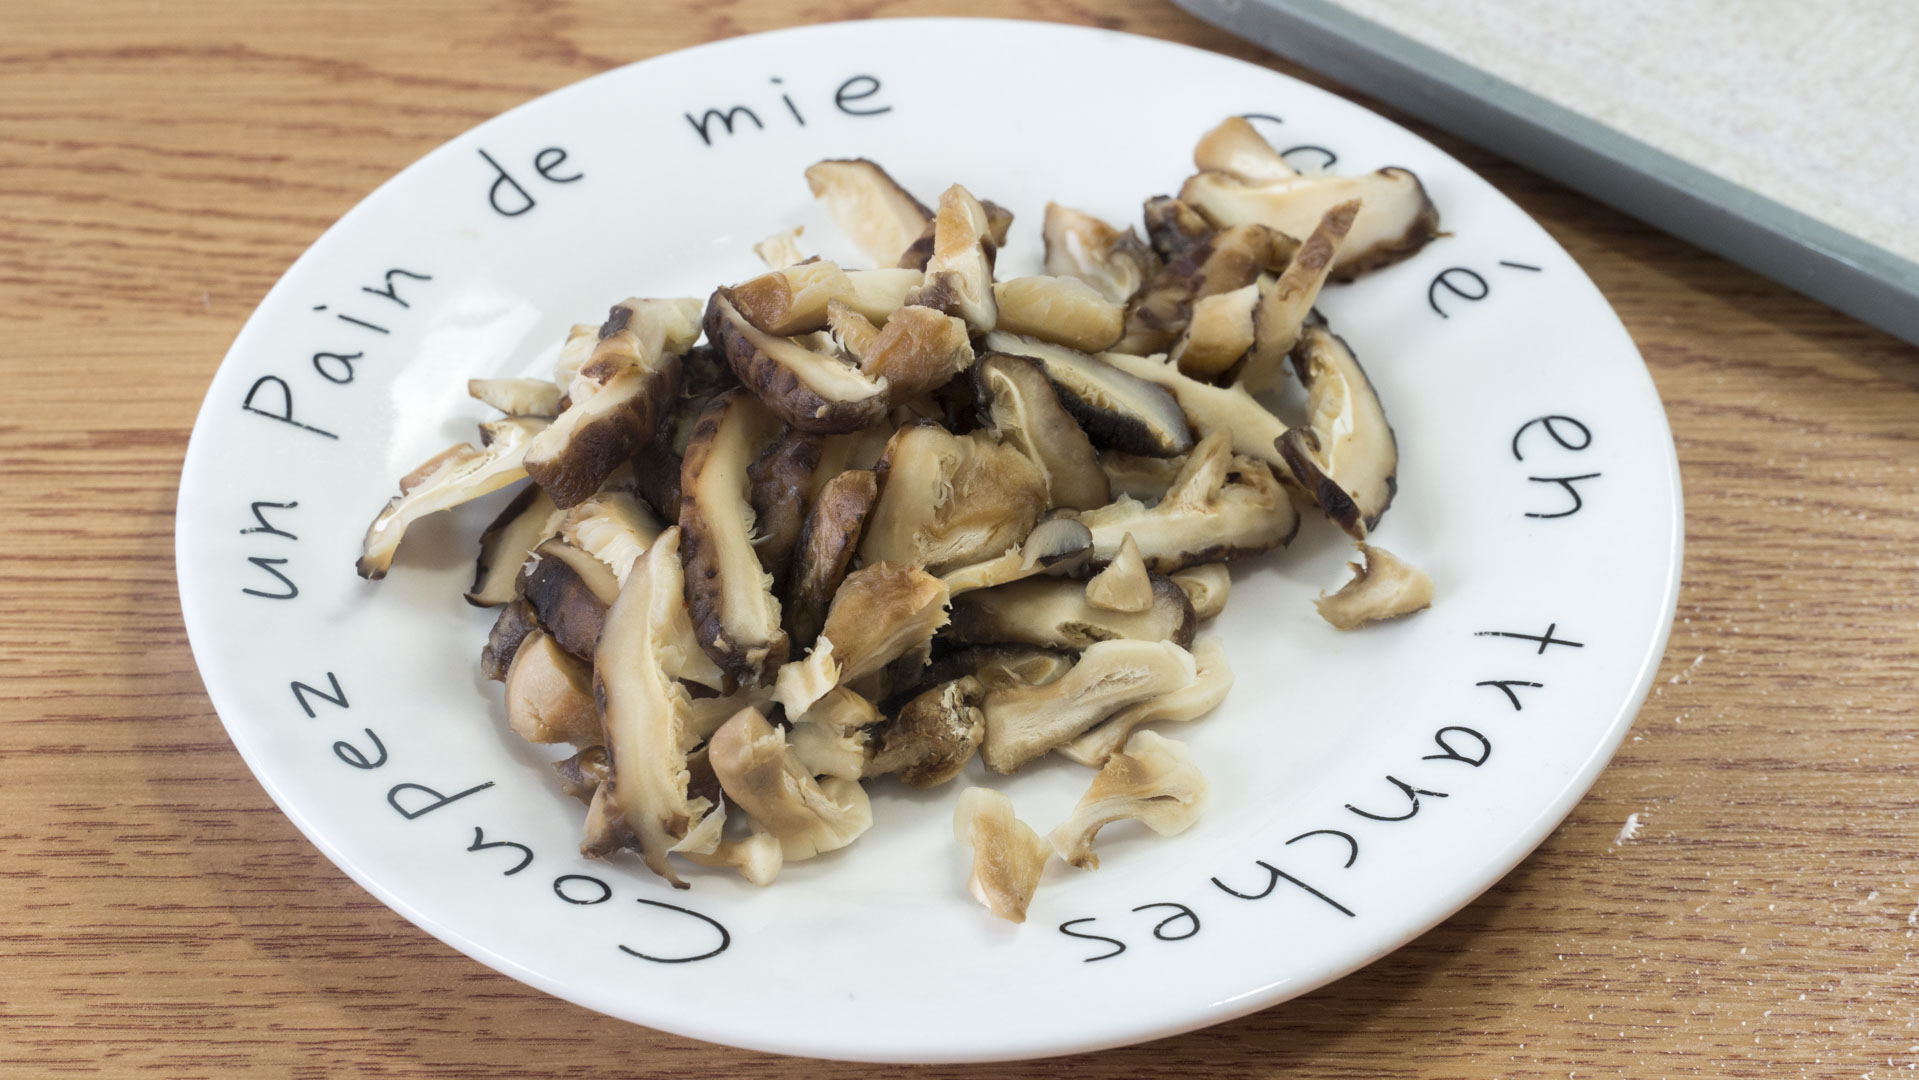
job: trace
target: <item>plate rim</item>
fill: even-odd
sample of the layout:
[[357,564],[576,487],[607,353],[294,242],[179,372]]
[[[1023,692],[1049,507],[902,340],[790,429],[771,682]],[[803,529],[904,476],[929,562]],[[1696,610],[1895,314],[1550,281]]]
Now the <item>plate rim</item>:
[[1562,789],[1538,810],[1500,857],[1455,880],[1425,905],[1431,916],[1391,935],[1375,949],[1292,982],[1276,983],[1195,1010],[1189,1015],[1106,1038],[1058,1040],[1042,1048],[1013,1047],[977,1052],[932,1052],[906,1056],[799,1045],[790,1039],[754,1037],[716,1025],[662,1024],[544,976],[435,919],[365,872],[283,797],[283,791],[256,759],[261,753],[227,716],[223,693],[207,679],[201,643],[213,641],[212,619],[188,597],[205,594],[186,554],[180,523],[194,485],[193,464],[206,455],[213,384],[227,365],[263,332],[264,314],[295,275],[335,233],[351,228],[370,205],[389,198],[410,176],[463,140],[524,110],[665,57],[725,48],[739,41],[826,32],[867,22],[984,25],[1005,33],[1056,32],[1134,39],[1260,72],[1368,112],[1482,180],[1514,213],[1538,226],[1535,218],[1457,157],[1401,123],[1345,96],[1254,62],[1152,35],[1053,21],[959,16],[909,16],[803,24],[739,35],[664,52],[593,74],[533,97],[450,136],[375,187],[323,231],[289,264],[252,310],[213,373],[193,423],[175,501],[175,577],[183,623],[201,682],[231,743],[274,805],[327,860],[389,909],[452,949],[510,978],[565,1001],[624,1022],[714,1044],[772,1054],[875,1063],[953,1064],[1029,1060],[1098,1051],[1168,1038],[1249,1015],[1315,991],[1397,951],[1450,918],[1500,882],[1545,841],[1592,788],[1621,745],[1650,693],[1673,629],[1683,568],[1685,521],[1681,470],[1668,416],[1643,355],[1612,304],[1576,260],[1568,259],[1602,302],[1645,372],[1672,502],[1660,622],[1642,654],[1631,690]]

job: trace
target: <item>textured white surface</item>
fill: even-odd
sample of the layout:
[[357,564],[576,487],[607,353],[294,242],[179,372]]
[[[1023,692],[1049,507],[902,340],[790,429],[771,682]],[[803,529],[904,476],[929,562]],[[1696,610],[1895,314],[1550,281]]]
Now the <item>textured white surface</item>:
[[1919,262],[1919,50],[1919,4],[1908,0],[1554,0],[1334,0],[1334,4],[1871,243]]

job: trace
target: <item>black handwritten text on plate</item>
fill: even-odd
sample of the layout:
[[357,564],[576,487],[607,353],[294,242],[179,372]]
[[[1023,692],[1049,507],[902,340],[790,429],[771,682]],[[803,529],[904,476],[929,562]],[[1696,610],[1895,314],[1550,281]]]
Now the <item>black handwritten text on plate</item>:
[[[686,122],[704,146],[713,147],[717,137],[739,135],[751,130],[764,131],[771,122],[783,122],[781,106],[792,124],[801,127],[807,126],[806,114],[785,89],[782,77],[772,77],[768,81],[777,93],[778,106],[756,108],[749,104],[736,104],[726,107],[707,107],[698,114],[689,111],[684,114]],[[842,81],[834,91],[831,102],[837,113],[852,117],[867,117],[883,115],[892,111],[892,106],[878,99],[883,85],[877,77],[866,74],[856,74]]]

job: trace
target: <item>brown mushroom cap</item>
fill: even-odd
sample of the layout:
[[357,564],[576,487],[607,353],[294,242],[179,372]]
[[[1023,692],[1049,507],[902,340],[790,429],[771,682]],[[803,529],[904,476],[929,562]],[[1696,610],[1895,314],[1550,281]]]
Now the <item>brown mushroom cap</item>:
[[1217,226],[1261,224],[1292,238],[1306,237],[1330,209],[1356,199],[1363,204],[1336,256],[1330,274],[1331,281],[1346,281],[1412,256],[1439,234],[1439,214],[1416,175],[1407,169],[1391,167],[1358,176],[1301,176],[1262,183],[1247,183],[1221,171],[1201,172],[1186,180],[1179,197]]
[[1316,602],[1317,611],[1339,630],[1352,630],[1369,623],[1407,615],[1430,607],[1433,596],[1433,584],[1429,576],[1385,550],[1361,542],[1356,545],[1365,562],[1348,564],[1354,576],[1334,594],[1322,594]]
[[927,644],[947,620],[948,589],[944,582],[916,566],[882,561],[849,573],[836,591],[819,638],[807,658],[783,666],[775,682],[774,697],[791,716],[801,714],[835,685],[851,684],[881,670],[900,657]]
[[1050,275],[1075,277],[1087,283],[1109,301],[1122,305],[1129,301],[1160,268],[1160,259],[1130,227],[1123,234],[1105,222],[1086,213],[1048,202],[1042,229],[1045,248],[1045,272]]
[[1029,358],[990,352],[972,369],[972,384],[979,410],[1002,438],[1025,454],[1042,471],[1050,506],[1089,509],[1106,504],[1111,498],[1105,473],[1085,432],[1060,403],[1057,394],[1041,368]]
[[885,415],[890,390],[884,379],[873,380],[841,358],[821,353],[793,340],[765,333],[746,320],[730,301],[728,289],[716,290],[709,303],[705,323],[709,338],[720,348],[738,379],[787,424],[804,431],[827,433],[856,431],[876,423]]
[[866,777],[894,774],[909,786],[917,788],[935,787],[956,777],[975,754],[984,735],[985,721],[980,707],[986,692],[978,680],[966,675],[925,690],[900,708],[894,718],[874,729],[869,744],[869,755],[862,773]]
[[1307,427],[1289,430],[1277,446],[1288,468],[1321,509],[1355,539],[1365,539],[1389,507],[1396,492],[1397,443],[1373,386],[1346,342],[1320,323],[1306,327],[1292,361],[1309,393]]
[[1171,641],[1110,640],[1092,644],[1066,676],[1042,686],[1013,687],[989,692],[982,705],[986,720],[986,732],[980,753],[988,768],[1008,774],[1049,750],[1075,738],[1101,720],[1126,707],[1185,687],[1195,679],[1196,667],[1192,655]]
[[512,660],[526,637],[540,629],[539,620],[532,606],[523,599],[516,599],[501,608],[481,653],[481,670],[483,677],[493,681],[505,681]]
[[679,523],[687,586],[687,601],[700,644],[727,675],[748,686],[769,682],[788,654],[788,639],[780,624],[780,606],[752,544],[752,513],[747,497],[749,467],[777,432],[777,421],[756,397],[740,389],[717,396],[703,412],[683,465]]
[[814,196],[827,200],[828,210],[838,227],[878,266],[893,267],[902,254],[914,243],[934,214],[898,184],[879,164],[866,159],[823,160],[806,169],[806,178]]
[[518,590],[537,615],[539,622],[563,649],[583,659],[593,657],[607,608],[618,595],[621,587],[611,569],[595,557],[563,541],[554,538],[539,545],[522,570]]
[[1293,244],[1261,225],[1238,225],[1217,230],[1201,242],[1168,261],[1129,306],[1125,334],[1112,351],[1143,355],[1166,351],[1186,328],[1195,302],[1206,297],[1237,290],[1255,282],[1262,270],[1283,260],[1282,249],[1289,251]]
[[985,345],[991,351],[1026,357],[1038,363],[1053,385],[1060,404],[1073,416],[1093,442],[1133,453],[1165,458],[1191,450],[1193,437],[1176,399],[1167,391],[1105,362],[1110,353],[1095,358],[1077,351],[1009,333],[997,332],[987,335]]
[[825,483],[809,509],[801,527],[785,607],[786,624],[792,649],[811,648],[824,624],[832,598],[841,585],[857,547],[867,517],[877,499],[878,484],[873,471],[862,469],[839,473]]
[[814,478],[820,466],[825,436],[788,429],[768,445],[748,470],[748,501],[754,516],[754,545],[763,568],[772,576],[774,594],[784,596],[793,554],[798,544],[808,504],[814,492]]
[[1155,196],[1145,201],[1143,215],[1151,247],[1163,263],[1180,258],[1203,244],[1214,232],[1214,226],[1194,208],[1171,196]]
[[485,607],[508,603],[516,597],[515,585],[521,566],[534,548],[557,533],[565,515],[538,486],[530,485],[506,506],[482,534],[473,585],[464,596],[470,605]]
[[886,561],[922,566],[935,575],[1000,554],[1020,541],[1032,528],[1046,504],[1045,482],[1037,467],[1023,453],[980,432],[959,437],[932,423],[915,423],[899,429],[891,439],[878,469],[880,493],[861,540],[860,557],[868,565]]

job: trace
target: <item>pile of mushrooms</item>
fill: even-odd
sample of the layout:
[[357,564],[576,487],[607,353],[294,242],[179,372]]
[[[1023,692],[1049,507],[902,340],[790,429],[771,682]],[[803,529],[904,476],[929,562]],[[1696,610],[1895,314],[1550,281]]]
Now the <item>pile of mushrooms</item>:
[[[972,850],[970,891],[997,916],[1019,922],[1051,858],[1092,869],[1100,828],[1126,818],[1168,835],[1194,823],[1208,786],[1188,748],[1148,726],[1194,721],[1216,707],[1233,681],[1221,643],[1197,631],[1225,607],[1231,559],[1286,546],[1315,508],[1349,534],[1364,557],[1354,580],[1318,606],[1341,630],[1425,608],[1433,590],[1425,574],[1368,542],[1396,492],[1397,443],[1355,354],[1313,310],[1320,290],[1407,257],[1437,234],[1437,214],[1416,177],[1398,168],[1357,177],[1298,174],[1241,119],[1229,119],[1203,137],[1181,194],[1146,201],[1146,237],[1056,204],[1046,206],[1044,275],[994,277],[1014,215],[954,184],[929,209],[871,160],[820,161],[805,179],[872,268],[803,257],[797,229],[756,246],[769,271],[699,299],[630,299],[568,334],[552,379],[474,379],[470,394],[506,415],[411,472],[368,530],[359,573],[382,578],[412,520],[530,479],[483,535],[469,602],[500,611],[481,655],[484,674],[504,683],[507,723],[526,740],[575,748],[557,767],[563,789],[586,803],[584,852],[605,857],[626,849],[678,888],[687,865],[729,868],[763,885],[786,864],[850,845],[873,821],[867,781],[948,784],[979,758],[987,772],[1008,775],[1051,755],[1097,770],[1078,808],[1045,836],[1018,819],[1005,793],[973,786],[958,800],[956,838]],[[1306,392],[1302,415],[1283,419],[1266,404],[1292,371]]]

